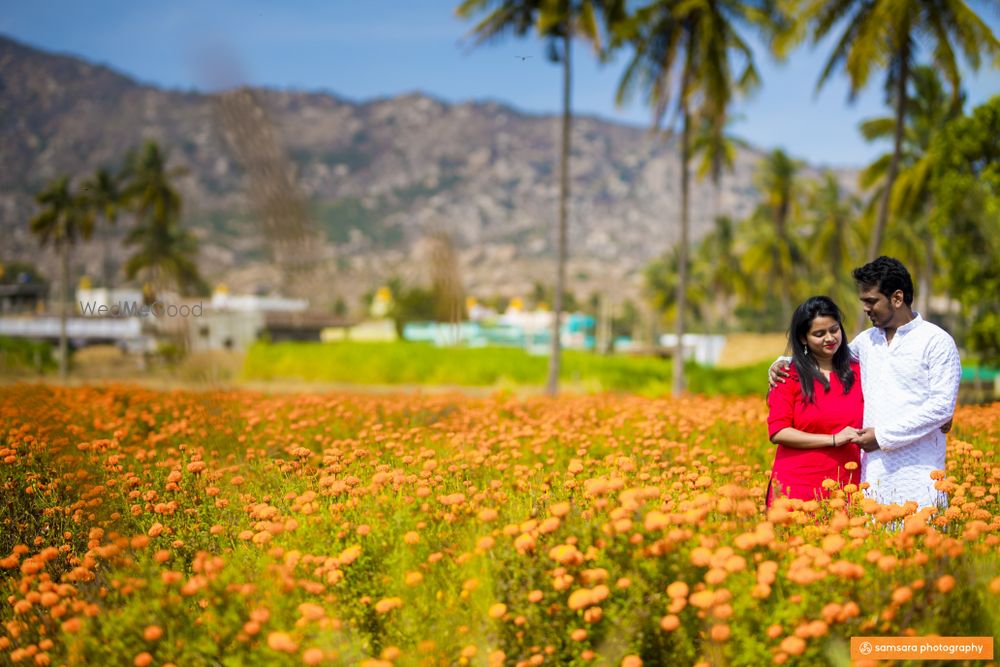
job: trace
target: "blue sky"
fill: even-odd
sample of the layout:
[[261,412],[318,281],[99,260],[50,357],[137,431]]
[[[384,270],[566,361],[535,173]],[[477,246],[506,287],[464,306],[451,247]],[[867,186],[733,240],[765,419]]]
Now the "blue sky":
[[[495,99],[527,112],[557,112],[561,103],[561,75],[559,67],[545,61],[542,43],[537,38],[511,39],[469,50],[466,36],[471,25],[453,16],[459,0],[211,0],[124,1],[96,0],[0,0],[0,33],[44,49],[75,55],[117,69],[143,82],[179,89],[207,89],[213,83],[206,64],[211,53],[237,64],[241,82],[278,88],[327,91],[358,101],[419,90],[447,101]],[[860,120],[885,113],[880,75],[852,105],[848,104],[846,78],[838,75],[817,95],[814,85],[829,48],[803,46],[782,65],[761,54],[757,59],[764,85],[752,99],[734,109],[738,119],[732,130],[764,150],[780,147],[815,164],[852,167],[863,164],[888,148],[864,143],[856,129]],[[584,46],[575,48],[574,110],[637,125],[649,125],[649,112],[638,99],[622,110],[614,106],[614,94],[625,59],[601,66]],[[970,104],[977,104],[1000,91],[1000,71],[986,67],[965,81]],[[1000,12],[984,16],[1000,34]]]

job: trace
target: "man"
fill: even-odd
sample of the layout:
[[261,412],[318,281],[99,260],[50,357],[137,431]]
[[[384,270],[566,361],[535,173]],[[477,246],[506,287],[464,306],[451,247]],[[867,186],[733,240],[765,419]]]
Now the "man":
[[[883,503],[917,502],[919,508],[947,505],[946,496],[935,489],[930,473],[945,467],[946,432],[950,426],[961,377],[961,364],[955,343],[950,335],[912,310],[913,286],[909,272],[898,260],[883,256],[853,271],[864,311],[874,326],[861,333],[850,344],[851,353],[859,360],[864,398],[864,427],[854,440],[862,449],[861,481],[869,484],[868,495]],[[772,383],[783,380],[788,374],[776,366],[788,367],[780,358],[770,372]]]

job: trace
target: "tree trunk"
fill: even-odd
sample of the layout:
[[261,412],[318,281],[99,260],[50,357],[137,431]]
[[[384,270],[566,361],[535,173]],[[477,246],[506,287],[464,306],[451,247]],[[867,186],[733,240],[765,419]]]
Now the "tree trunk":
[[560,336],[567,253],[567,223],[570,188],[569,171],[571,114],[570,110],[571,74],[570,52],[571,48],[571,37],[568,29],[563,39],[563,95],[562,140],[560,163],[560,194],[557,247],[557,271],[551,339],[551,349],[547,387],[547,394],[552,397],[557,396],[561,361],[561,343]]
[[908,63],[909,51],[905,43],[898,55],[900,61],[898,77],[896,84],[896,100],[894,142],[894,148],[880,202],[876,225],[870,243],[868,251],[868,260],[872,261],[878,257],[881,244],[888,221],[889,209],[893,187],[898,171],[905,125],[906,103],[906,90],[908,75]]
[[102,233],[103,248],[102,269],[103,287],[108,290],[110,299],[110,291],[112,288],[113,277],[111,243],[112,240],[110,227],[112,223],[110,220],[104,220],[105,224],[103,226]]
[[60,283],[61,285],[60,316],[59,357],[59,374],[61,379],[66,380],[68,376],[68,321],[70,300],[69,269],[69,249],[68,244],[63,242],[60,249],[61,269]]
[[920,270],[916,292],[916,311],[926,320],[930,315],[930,306],[933,264],[934,246],[933,235],[929,229],[925,231],[923,265]]
[[689,203],[689,169],[690,117],[685,101],[682,105],[683,126],[681,136],[681,220],[678,276],[676,302],[677,306],[676,329],[677,344],[674,352],[673,375],[673,396],[680,396],[685,389],[683,336],[685,332],[686,293],[688,265]]
[[786,195],[783,187],[778,205],[775,211],[775,222],[779,254],[776,259],[777,265],[777,281],[780,287],[779,300],[781,307],[781,321],[783,326],[790,321],[793,309],[792,282],[792,265],[794,254],[792,250],[792,242],[787,228],[790,206],[790,184]]

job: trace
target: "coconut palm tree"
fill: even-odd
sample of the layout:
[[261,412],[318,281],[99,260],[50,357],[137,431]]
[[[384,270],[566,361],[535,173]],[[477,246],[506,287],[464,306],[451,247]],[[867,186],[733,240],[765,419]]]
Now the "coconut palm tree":
[[195,259],[198,249],[196,238],[188,231],[176,225],[137,224],[125,238],[125,244],[139,246],[124,266],[126,278],[132,280],[141,272],[146,271],[154,293],[158,294],[170,283],[176,285],[182,294],[199,294],[207,292],[207,285],[199,273]]
[[751,48],[742,33],[751,30],[774,32],[781,28],[781,17],[768,2],[747,3],[734,0],[657,0],[637,10],[616,27],[616,44],[629,44],[634,52],[626,68],[617,93],[617,102],[621,105],[640,91],[653,109],[653,129],[662,127],[665,115],[673,107],[679,128],[680,187],[681,193],[679,235],[676,330],[678,345],[675,351],[673,389],[675,395],[683,393],[684,381],[682,340],[685,331],[686,299],[688,278],[690,170],[693,131],[701,123],[708,123],[707,143],[719,160],[725,153],[719,150],[730,105],[736,95],[749,92],[760,83]]
[[563,296],[566,290],[565,270],[567,254],[567,224],[570,192],[569,173],[571,114],[571,42],[574,37],[580,38],[601,52],[601,38],[597,19],[600,14],[608,24],[616,22],[624,13],[624,0],[465,0],[456,10],[458,17],[465,18],[486,14],[472,30],[477,45],[511,33],[519,37],[524,36],[534,28],[548,42],[548,53],[551,60],[561,63],[563,71],[560,170],[560,187],[557,246],[557,271],[554,299],[551,352],[548,372],[547,391],[550,396],[556,396],[561,362],[561,343],[560,336]]
[[780,306],[779,317],[782,326],[791,319],[793,298],[804,256],[800,245],[801,205],[801,188],[798,177],[799,163],[791,158],[782,149],[775,149],[762,160],[754,181],[762,199],[743,227],[748,246],[743,258],[744,268],[748,275],[761,277],[756,282],[764,290],[757,293],[758,300],[770,297],[776,290]]
[[104,287],[112,288],[113,274],[110,244],[111,240],[110,229],[116,225],[119,212],[125,203],[125,199],[120,176],[106,168],[99,168],[81,187],[88,205],[103,219],[104,223],[101,235],[103,243],[102,274]]
[[167,157],[155,140],[148,140],[138,152],[132,151],[126,157],[124,171],[125,181],[124,196],[130,206],[135,212],[139,220],[147,220],[160,225],[169,225],[179,217],[181,205],[180,196],[172,183],[173,179],[185,173],[183,168],[167,169]]
[[[931,188],[934,159],[931,154],[932,143],[951,120],[961,116],[965,95],[961,93],[956,97],[948,94],[941,79],[932,67],[915,67],[911,76],[909,98],[905,104],[906,114],[896,176],[888,199],[890,215],[895,219],[907,221],[907,229],[888,230],[885,242],[892,247],[893,255],[903,259],[916,268],[917,285],[916,294],[918,312],[926,313],[931,291],[931,279],[940,251],[936,246],[936,235],[930,223],[932,205]],[[888,174],[894,153],[886,153],[876,159],[859,176],[862,187],[872,190],[869,211],[886,198]],[[859,128],[867,141],[887,140],[893,137],[895,121],[891,116],[865,120]]]
[[[851,100],[865,87],[874,71],[885,68],[885,90],[894,108],[893,151],[885,173],[885,184],[868,250],[869,259],[874,259],[879,253],[891,211],[890,200],[902,158],[908,97],[906,92],[920,48],[927,48],[936,69],[943,73],[949,84],[954,98],[959,97],[961,80],[957,56],[958,51],[973,70],[978,70],[983,58],[1000,60],[1000,42],[966,0],[810,0],[803,14],[814,44],[833,32],[836,26],[842,26],[833,49],[820,75],[817,90],[826,83],[834,71],[842,67],[849,78]],[[983,3],[984,7],[996,8],[994,3]]]
[[132,153],[127,157],[125,171],[126,176],[125,197],[136,216],[136,226],[126,235],[125,244],[138,246],[137,252],[126,261],[125,275],[133,280],[141,270],[148,273],[153,290],[158,293],[170,282],[175,283],[182,294],[205,292],[206,286],[199,273],[194,259],[197,253],[197,243],[194,235],[180,227],[181,198],[171,182],[173,178],[184,173],[183,168],[167,169],[167,157],[155,141],[148,141],[138,153]]
[[36,195],[35,200],[43,209],[30,220],[30,229],[38,238],[42,246],[51,243],[60,258],[60,314],[59,369],[60,377],[64,379],[68,376],[68,344],[67,325],[71,300],[69,271],[71,250],[80,238],[89,239],[93,231],[93,214],[80,194],[71,193],[70,176],[64,175],[55,179]]
[[850,267],[857,264],[864,251],[864,241],[859,220],[861,208],[859,199],[846,191],[834,173],[825,170],[818,181],[808,183],[805,209],[806,225],[809,230],[809,245],[805,253],[809,266],[814,267],[809,281],[815,291],[829,295],[845,310],[845,318],[852,322],[856,320],[849,305],[856,303],[856,290],[850,278]]
[[695,248],[692,274],[704,276],[711,298],[710,308],[704,310],[713,312],[712,320],[708,322],[714,332],[725,331],[731,322],[734,299],[745,292],[747,287],[737,250],[736,224],[729,216],[716,216],[712,229]]
[[[672,246],[662,256],[646,265],[643,272],[643,287],[650,304],[665,321],[676,318],[678,305],[677,294],[677,284],[680,276],[679,267],[680,246]],[[688,310],[693,324],[708,323],[712,299],[715,295],[710,292],[711,285],[710,264],[696,261],[691,264],[691,275],[698,279],[688,281],[684,298],[685,306]]]

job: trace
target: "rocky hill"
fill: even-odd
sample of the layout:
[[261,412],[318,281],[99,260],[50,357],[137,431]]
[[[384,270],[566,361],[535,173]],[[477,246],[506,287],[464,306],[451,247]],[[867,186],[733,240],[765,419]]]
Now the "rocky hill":
[[[536,280],[550,285],[558,194],[559,117],[527,114],[494,102],[445,103],[420,93],[358,103],[326,93],[263,89],[254,91],[295,171],[295,178],[321,236],[330,271],[323,301],[339,296],[350,302],[392,273],[417,281],[427,270],[420,240],[432,232],[448,231],[457,247],[464,286],[472,294],[527,294]],[[51,260],[28,233],[27,220],[36,211],[31,195],[56,174],[86,175],[101,165],[113,165],[148,136],[169,150],[170,164],[186,169],[177,182],[183,196],[185,221],[201,238],[201,267],[211,282],[227,282],[233,289],[267,291],[278,281],[248,193],[249,180],[227,141],[218,117],[218,95],[160,89],[138,83],[105,67],[40,51],[0,36],[0,231],[5,239],[0,259],[27,258],[49,267]],[[569,274],[572,287],[580,298],[606,288],[634,295],[641,266],[672,244],[678,233],[678,165],[673,141],[641,129],[590,117],[576,117],[573,127]],[[695,184],[692,200],[693,236],[702,235],[717,212],[745,216],[756,203],[752,175],[761,152],[741,147],[734,168],[717,190],[706,183]],[[99,275],[99,243],[82,248],[74,270]]]

